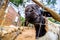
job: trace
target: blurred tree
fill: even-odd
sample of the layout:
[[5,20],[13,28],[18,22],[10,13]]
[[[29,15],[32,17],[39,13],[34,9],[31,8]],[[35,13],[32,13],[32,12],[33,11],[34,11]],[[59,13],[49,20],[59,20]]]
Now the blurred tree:
[[17,7],[18,5],[23,3],[23,0],[9,0],[16,5]]
[[50,4],[55,5],[56,4],[56,0],[46,0],[47,4],[50,5]]

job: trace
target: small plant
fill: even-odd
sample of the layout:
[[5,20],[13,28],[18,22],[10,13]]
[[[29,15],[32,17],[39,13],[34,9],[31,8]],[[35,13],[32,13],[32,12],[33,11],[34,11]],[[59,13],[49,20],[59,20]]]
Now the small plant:
[[49,18],[47,19],[54,23],[59,24],[60,24],[60,22],[57,21],[52,18]]
[[48,20],[52,21],[50,22],[54,22],[56,21],[52,18],[48,18]]
[[22,24],[20,25],[24,26],[25,18],[21,16],[20,19],[20,20]]

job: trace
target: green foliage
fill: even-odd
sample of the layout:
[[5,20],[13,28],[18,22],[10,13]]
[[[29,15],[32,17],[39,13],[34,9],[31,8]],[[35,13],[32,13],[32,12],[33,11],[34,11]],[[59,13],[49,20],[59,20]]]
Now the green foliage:
[[17,7],[18,5],[23,3],[23,0],[9,0],[16,5]]
[[51,1],[49,0],[46,1],[48,2],[46,3],[51,4]]
[[48,20],[52,21],[50,22],[54,22],[56,21],[52,18],[48,18]]
[[51,4],[55,5],[56,4],[56,0],[46,0],[46,1],[49,6]]
[[55,24],[60,24],[60,22],[57,21],[52,18],[48,18],[48,20],[50,20],[52,22],[57,23]]
[[52,0],[51,4],[52,3],[54,6],[56,4],[56,0]]
[[58,22],[54,22],[57,24],[60,24],[60,22],[56,21]]
[[21,16],[20,19],[20,21],[23,23],[21,24],[23,27],[25,20],[25,18]]

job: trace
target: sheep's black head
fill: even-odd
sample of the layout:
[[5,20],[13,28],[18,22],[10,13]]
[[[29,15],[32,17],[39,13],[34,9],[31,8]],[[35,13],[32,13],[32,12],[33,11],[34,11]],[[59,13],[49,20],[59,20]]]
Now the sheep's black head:
[[[29,5],[25,8],[25,16],[26,14],[25,18],[29,20],[28,21],[32,23],[33,21],[33,23],[41,21],[39,19],[41,18],[37,16],[40,16],[41,13],[40,12],[39,6],[35,4],[31,4]],[[37,19],[38,19],[38,20],[37,21]]]

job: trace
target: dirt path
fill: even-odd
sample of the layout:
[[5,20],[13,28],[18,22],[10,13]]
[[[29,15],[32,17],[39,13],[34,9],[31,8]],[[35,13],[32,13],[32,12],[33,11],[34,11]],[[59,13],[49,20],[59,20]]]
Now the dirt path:
[[[24,27],[23,29],[16,32],[14,32],[7,34],[0,39],[4,40],[35,40],[35,32],[34,28],[32,28]],[[8,30],[9,30],[9,29],[8,28]],[[11,30],[11,29],[10,28],[10,30]],[[19,32],[20,32],[20,33],[19,34]]]
[[35,33],[34,29],[26,29],[21,33],[23,34],[19,34],[19,36],[14,40],[35,40]]

